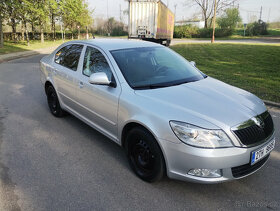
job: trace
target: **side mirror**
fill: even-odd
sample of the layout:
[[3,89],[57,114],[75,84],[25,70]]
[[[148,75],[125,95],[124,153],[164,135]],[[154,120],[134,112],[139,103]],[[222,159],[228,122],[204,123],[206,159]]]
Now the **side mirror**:
[[106,74],[107,73],[101,72],[97,72],[99,73],[94,73],[90,76],[89,81],[90,84],[102,85],[113,86],[111,87],[116,87],[116,86],[115,82],[111,82],[108,78]]
[[195,67],[196,67],[196,62],[195,61],[191,61],[190,64]]

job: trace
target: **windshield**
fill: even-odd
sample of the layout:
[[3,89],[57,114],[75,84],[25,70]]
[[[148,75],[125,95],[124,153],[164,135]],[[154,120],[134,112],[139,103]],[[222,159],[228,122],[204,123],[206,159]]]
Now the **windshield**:
[[194,67],[186,60],[168,48],[162,47],[145,47],[143,48],[138,48],[124,49],[111,51],[111,52],[121,71],[127,81],[132,88],[137,89],[143,89],[164,87],[177,85],[203,79],[205,76]]

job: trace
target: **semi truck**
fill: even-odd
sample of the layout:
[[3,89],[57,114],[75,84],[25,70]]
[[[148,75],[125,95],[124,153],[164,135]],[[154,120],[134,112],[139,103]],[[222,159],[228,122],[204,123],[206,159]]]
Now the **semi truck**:
[[128,32],[129,30],[128,38],[136,38],[140,39],[154,42],[162,44],[168,46],[173,38],[174,24],[174,15],[172,11],[168,9],[168,8],[164,3],[159,0],[129,0],[129,17]]

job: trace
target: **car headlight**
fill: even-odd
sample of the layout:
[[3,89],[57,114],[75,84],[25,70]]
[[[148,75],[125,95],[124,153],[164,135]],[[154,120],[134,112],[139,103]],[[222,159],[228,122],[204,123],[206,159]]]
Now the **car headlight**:
[[198,147],[207,148],[214,148],[231,147],[233,146],[231,141],[228,137],[223,130],[214,130],[201,128],[193,125],[181,122],[175,121],[170,121],[170,125],[173,131],[178,138],[183,142],[190,145]]

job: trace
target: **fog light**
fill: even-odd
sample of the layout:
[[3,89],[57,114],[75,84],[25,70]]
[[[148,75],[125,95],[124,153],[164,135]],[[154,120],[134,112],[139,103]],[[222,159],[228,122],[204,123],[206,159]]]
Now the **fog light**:
[[188,173],[189,175],[201,177],[214,178],[221,177],[222,175],[221,170],[219,169],[191,169]]

